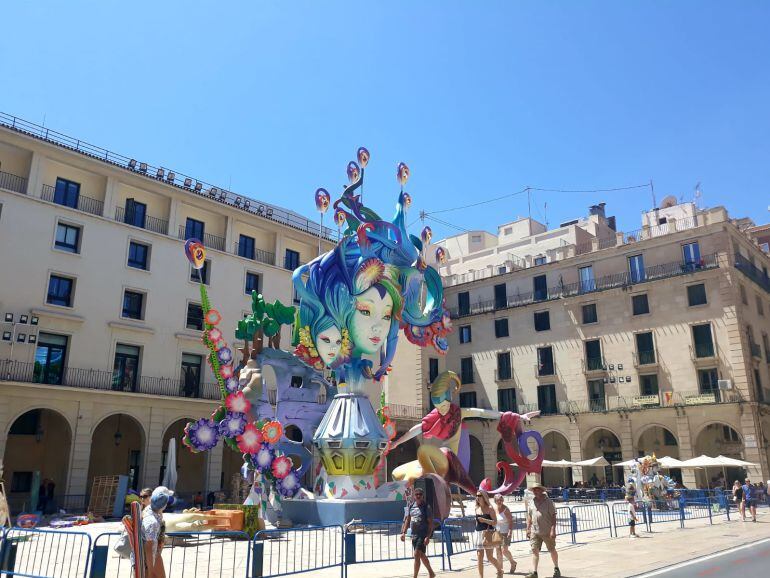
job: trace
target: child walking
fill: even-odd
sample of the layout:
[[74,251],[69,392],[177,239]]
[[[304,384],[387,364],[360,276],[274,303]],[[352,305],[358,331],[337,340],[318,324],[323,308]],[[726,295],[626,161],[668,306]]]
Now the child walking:
[[628,504],[628,508],[627,510],[629,530],[630,530],[629,538],[638,538],[638,535],[636,534],[635,527],[637,520],[637,516],[635,502],[635,498],[633,494],[629,494],[626,498]]

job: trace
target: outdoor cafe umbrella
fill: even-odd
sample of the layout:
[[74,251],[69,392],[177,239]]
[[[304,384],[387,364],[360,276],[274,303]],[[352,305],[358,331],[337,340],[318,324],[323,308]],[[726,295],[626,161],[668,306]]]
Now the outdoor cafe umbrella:
[[566,469],[572,467],[576,463],[563,459],[557,461],[543,460],[542,465],[544,467],[548,467],[561,468],[563,471],[563,477],[564,485],[567,486],[566,475]]
[[175,438],[170,437],[165,463],[165,470],[162,485],[171,490],[174,490],[177,482],[176,447],[176,443]]
[[723,460],[717,458],[703,455],[681,462],[680,469],[691,469],[715,467],[722,468],[724,478],[726,481],[726,473],[725,468],[728,464]]
[[716,459],[722,461],[724,465],[731,467],[758,467],[758,464],[742,460],[719,455]]
[[[655,458],[660,466],[665,469],[680,468],[683,462],[677,459],[667,456],[659,458]],[[636,459],[632,459],[626,461],[613,464],[613,466],[620,467],[631,467],[638,463]]]
[[601,456],[595,458],[579,461],[573,464],[579,466],[600,467],[605,467],[611,464],[602,456]]

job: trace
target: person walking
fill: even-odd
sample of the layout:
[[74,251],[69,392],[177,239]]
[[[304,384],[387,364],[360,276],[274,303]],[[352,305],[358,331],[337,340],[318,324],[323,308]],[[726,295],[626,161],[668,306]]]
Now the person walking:
[[417,578],[422,563],[428,572],[429,578],[435,578],[435,573],[431,566],[426,550],[432,536],[434,527],[432,508],[426,503],[424,489],[416,488],[413,493],[413,499],[409,505],[405,516],[400,537],[401,541],[405,542],[407,529],[410,528],[414,560],[413,576]]
[[502,538],[502,542],[496,549],[496,558],[502,567],[504,556],[510,563],[509,574],[514,574],[517,564],[510,551],[510,547],[513,528],[513,517],[511,511],[505,504],[502,494],[496,494],[494,497],[494,507],[496,514],[496,529]]
[[158,486],[152,493],[150,499],[150,507],[143,510],[142,515],[142,531],[144,542],[144,556],[146,572],[146,578],[166,578],[165,570],[161,554],[165,540],[165,524],[163,520],[163,512],[174,492],[163,486]]
[[483,578],[483,562],[485,553],[488,560],[496,570],[497,578],[501,578],[503,574],[502,567],[502,561],[498,561],[493,555],[496,520],[495,512],[489,500],[488,494],[483,490],[478,490],[476,495],[475,512],[475,521],[476,519],[475,531],[477,562],[479,577]]
[[745,521],[745,504],[743,500],[743,488],[738,480],[735,480],[733,486],[733,501],[737,504],[742,521],[746,522]]
[[638,520],[636,511],[635,498],[636,497],[632,494],[626,496],[626,500],[628,504],[627,510],[629,530],[630,531],[629,538],[638,538],[638,535],[636,534],[635,527]]
[[745,521],[745,514],[747,508],[750,513],[754,522],[756,522],[756,500],[757,494],[756,490],[752,485],[749,478],[746,478],[743,487],[742,485],[743,495],[744,508],[742,513]]
[[555,542],[556,536],[556,507],[546,493],[546,488],[539,483],[530,488],[534,496],[527,505],[527,519],[526,534],[530,541],[532,556],[533,570],[525,578],[538,578],[538,572],[539,556],[541,548],[544,542],[550,554],[554,565],[553,578],[559,578],[561,574],[558,564],[558,555]]

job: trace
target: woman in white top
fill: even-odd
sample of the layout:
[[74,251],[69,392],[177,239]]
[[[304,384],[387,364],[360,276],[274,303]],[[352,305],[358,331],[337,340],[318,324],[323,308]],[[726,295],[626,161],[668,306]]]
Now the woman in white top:
[[512,555],[509,548],[511,541],[513,526],[513,518],[510,509],[504,504],[504,500],[502,494],[496,494],[494,498],[494,508],[496,516],[496,530],[502,535],[503,541],[496,549],[496,558],[500,561],[501,567],[503,562],[503,555],[510,563],[509,573],[514,574],[517,564]]

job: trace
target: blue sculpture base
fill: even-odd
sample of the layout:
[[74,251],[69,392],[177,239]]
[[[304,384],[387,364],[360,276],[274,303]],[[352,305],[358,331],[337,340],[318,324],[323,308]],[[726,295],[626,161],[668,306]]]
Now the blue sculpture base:
[[283,515],[295,525],[344,525],[353,520],[359,520],[363,522],[392,521],[401,521],[404,516],[405,501],[379,498],[369,498],[365,499],[329,499],[307,500],[283,499],[281,503]]

